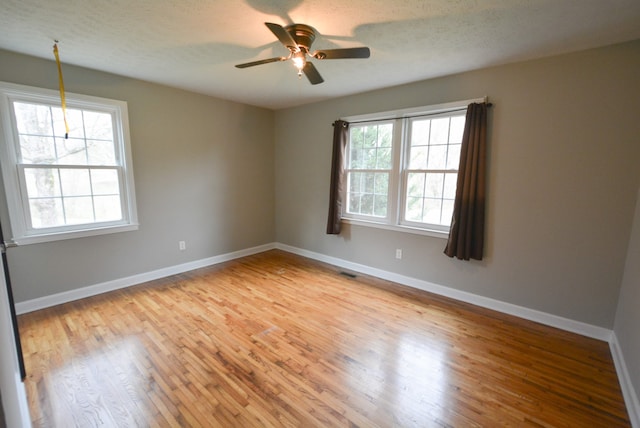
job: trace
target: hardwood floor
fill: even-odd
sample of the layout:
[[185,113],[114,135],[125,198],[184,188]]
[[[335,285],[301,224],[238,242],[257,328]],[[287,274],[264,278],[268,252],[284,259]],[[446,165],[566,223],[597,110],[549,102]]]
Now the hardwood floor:
[[26,388],[34,427],[162,427],[167,426],[222,427],[284,426],[431,427],[527,426],[538,427],[619,427],[630,426],[607,343],[606,343],[360,275],[354,279],[340,274],[339,269],[279,251],[269,252],[20,316],[19,322],[28,374]]

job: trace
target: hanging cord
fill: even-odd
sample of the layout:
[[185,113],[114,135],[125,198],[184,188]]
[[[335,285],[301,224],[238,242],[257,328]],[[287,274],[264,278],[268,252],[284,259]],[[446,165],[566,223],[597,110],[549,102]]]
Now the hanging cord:
[[61,65],[59,55],[57,43],[58,41],[56,40],[53,47],[53,51],[56,61],[58,71],[59,83],[59,87],[63,117],[64,122],[65,126],[65,139],[68,139],[69,130],[69,126],[67,121],[66,112],[66,101],[64,85]]

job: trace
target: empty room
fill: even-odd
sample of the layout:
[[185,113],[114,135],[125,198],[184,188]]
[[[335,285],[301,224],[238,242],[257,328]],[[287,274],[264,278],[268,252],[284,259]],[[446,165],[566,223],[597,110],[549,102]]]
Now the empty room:
[[0,292],[0,427],[609,427],[640,427],[640,3],[635,0],[354,1],[318,0],[84,1],[0,0],[0,211],[3,282]]

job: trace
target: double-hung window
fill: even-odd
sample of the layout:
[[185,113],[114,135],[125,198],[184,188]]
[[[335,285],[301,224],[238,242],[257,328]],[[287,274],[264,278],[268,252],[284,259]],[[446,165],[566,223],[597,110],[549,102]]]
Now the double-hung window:
[[20,244],[71,238],[137,229],[137,221],[126,102],[71,94],[66,95],[66,114],[69,131],[67,139],[63,113],[58,92],[0,82],[0,108],[2,132],[0,136],[1,163],[13,240]]
[[461,145],[465,122],[467,104],[484,100],[469,100],[434,106],[346,118],[350,125],[345,160],[346,203],[342,217],[348,222],[364,225],[394,229],[446,237],[450,227],[456,190]]
[[347,213],[355,218],[388,220],[390,210],[389,191],[391,182],[394,178],[393,133],[395,124],[391,121],[380,121],[378,122],[352,126],[350,128],[348,148],[348,164],[346,169],[348,193]]

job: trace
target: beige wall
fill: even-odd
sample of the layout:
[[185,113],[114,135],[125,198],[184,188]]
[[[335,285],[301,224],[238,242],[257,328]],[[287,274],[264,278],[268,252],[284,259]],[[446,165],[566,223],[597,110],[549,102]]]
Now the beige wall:
[[[461,74],[276,112],[276,235],[278,242],[373,267],[609,329],[613,326],[640,176],[640,89],[637,74],[640,69],[640,41],[616,46]],[[331,123],[339,117],[474,98],[486,95],[494,104],[491,116],[489,159],[486,260],[479,262],[453,261],[442,254],[446,242],[441,239],[356,226],[347,227],[343,237],[325,236],[332,132]],[[403,260],[395,260],[395,248],[403,248]]]
[[614,331],[623,354],[629,374],[634,386],[636,393],[640,392],[640,194],[639,192],[632,233],[628,251],[626,263],[616,318]]
[[[275,238],[274,229],[273,112],[271,111],[108,74],[64,65],[66,91],[123,100],[128,103],[138,213],[140,226],[138,231],[23,246],[9,251],[9,258],[15,299],[19,302],[180,264],[272,242]],[[57,76],[55,62],[0,51],[0,81],[57,89]],[[186,241],[187,251],[178,251],[178,240]]]

